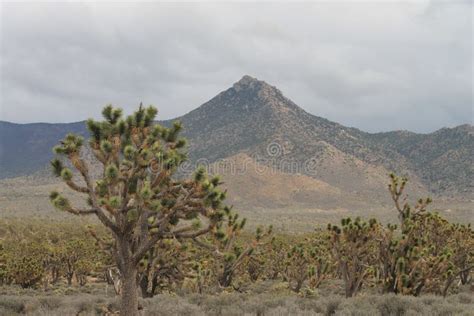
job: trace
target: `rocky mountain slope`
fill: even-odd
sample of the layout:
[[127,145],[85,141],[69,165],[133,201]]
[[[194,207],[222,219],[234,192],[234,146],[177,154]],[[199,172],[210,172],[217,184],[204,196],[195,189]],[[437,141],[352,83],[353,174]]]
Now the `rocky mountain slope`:
[[[314,203],[315,199],[307,196],[325,196],[334,203],[343,196],[351,200],[384,200],[386,196],[385,188],[388,172],[393,171],[410,175],[411,187],[417,193],[471,197],[474,190],[474,134],[472,125],[465,125],[450,129],[446,128],[430,134],[418,134],[401,131],[371,134],[341,125],[307,113],[286,97],[276,88],[264,82],[245,75],[241,80],[198,108],[179,118],[184,124],[184,133],[190,142],[190,161],[211,164],[215,167],[221,160],[247,165],[255,170],[242,175],[223,172],[229,186],[240,192],[236,198],[252,203],[270,206]],[[28,174],[43,168],[51,157],[51,147],[68,132],[86,133],[83,122],[67,124],[14,124],[0,121],[0,177],[5,178]],[[272,192],[265,201],[259,199],[257,194],[253,194],[257,189]],[[253,180],[255,190],[245,190],[246,186],[252,187]],[[260,165],[270,169],[261,172]],[[164,121],[165,126],[172,121]]]
[[282,172],[301,174],[324,181],[347,192],[369,196],[385,195],[386,174],[392,171],[409,175],[413,187],[421,192],[426,190],[441,195],[473,194],[474,176],[473,168],[474,146],[473,126],[465,125],[450,129],[446,128],[430,134],[418,134],[406,132],[397,132],[370,134],[354,128],[350,128],[307,113],[286,97],[276,88],[264,82],[245,75],[241,80],[195,110],[179,118],[184,123],[186,136],[191,140],[190,154],[193,161],[206,159],[212,162],[242,153],[249,155],[261,163],[272,166]]
[[404,131],[398,131],[385,133],[369,134],[369,140],[379,145],[394,151],[403,156],[410,164],[410,169],[415,170],[420,178],[429,185],[431,191],[441,194],[453,194],[460,193],[471,194],[474,190],[474,126],[465,124],[454,128],[444,128],[430,134],[417,134]]

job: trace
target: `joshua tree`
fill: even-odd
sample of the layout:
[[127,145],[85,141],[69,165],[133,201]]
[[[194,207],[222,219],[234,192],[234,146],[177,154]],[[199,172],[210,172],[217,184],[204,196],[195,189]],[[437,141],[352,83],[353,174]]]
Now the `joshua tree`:
[[178,168],[186,158],[183,148],[187,142],[178,136],[182,126],[176,121],[170,129],[154,123],[157,110],[152,106],[145,108],[141,106],[134,114],[122,120],[122,110],[109,105],[105,107],[102,113],[105,120],[100,122],[89,119],[87,125],[91,135],[89,146],[100,167],[100,174],[94,177],[97,172],[97,168],[92,169],[82,156],[83,138],[70,133],[54,149],[55,154],[66,158],[83,180],[75,181],[77,174],[69,169],[60,159],[55,159],[51,162],[55,175],[62,178],[68,187],[87,196],[87,208],[74,207],[66,197],[55,191],[50,194],[51,201],[56,208],[77,215],[95,215],[112,234],[115,241],[114,248],[114,256],[122,279],[121,298],[121,315],[133,316],[138,314],[137,275],[140,262],[151,249],[160,241],[166,239],[175,239],[194,238],[215,230],[216,225],[222,220],[222,203],[226,195],[217,188],[218,184],[209,181],[204,169],[198,169],[191,179],[178,179],[175,175]]
[[3,282],[7,284],[15,283],[19,285],[23,288],[27,288],[35,286],[42,280],[46,273],[44,261],[47,253],[46,248],[44,245],[34,242],[27,243],[26,240],[22,242],[17,242],[4,245],[7,248],[5,252],[5,271],[2,273],[4,278]]
[[342,219],[342,228],[328,224],[328,230],[330,233],[329,241],[330,240],[333,259],[337,263],[339,272],[341,274],[345,284],[345,293],[346,297],[351,297],[358,293],[362,287],[363,283],[369,275],[375,262],[375,247],[374,239],[379,232],[380,225],[372,218],[368,223],[360,220],[358,217],[354,220],[348,218]]
[[264,263],[263,270],[264,268],[264,277],[267,279],[274,280],[280,277],[284,276],[286,267],[287,252],[285,246],[288,240],[284,238],[278,238],[275,236],[263,247],[262,251]]
[[408,181],[406,177],[401,178],[392,173],[390,175],[391,182],[388,186],[389,192],[397,210],[401,229],[404,230],[406,221],[409,220],[414,219],[418,216],[426,212],[426,207],[432,202],[431,198],[421,199],[418,200],[414,208],[413,209],[407,201],[407,198],[404,194],[404,190]]
[[68,285],[73,284],[71,283],[74,275],[80,285],[84,285],[88,281],[85,277],[93,268],[95,246],[87,240],[82,240],[77,238],[75,239],[67,240],[64,245],[58,245],[58,253],[65,270],[65,274]]
[[460,283],[464,285],[469,283],[471,280],[470,274],[472,269],[474,269],[474,232],[469,224],[467,225],[457,224],[450,224],[450,230],[449,228],[450,237],[448,241],[448,244],[453,253],[451,260],[453,267],[446,279],[444,287],[442,291],[443,296],[446,296],[450,287],[459,276]]
[[[232,212],[230,207],[224,207],[225,221],[217,224],[215,233],[210,235],[208,239],[200,238],[195,238],[194,242],[198,245],[206,249],[210,250],[210,254],[221,269],[217,269],[218,273],[217,279],[220,286],[227,287],[231,285],[235,271],[247,258],[251,256],[255,249],[260,246],[265,242],[265,238],[271,235],[272,231],[271,225],[265,232],[259,226],[252,240],[244,247],[237,244],[237,239],[245,225],[246,219],[239,220],[238,214]],[[219,180],[216,176],[211,182],[218,184]]]
[[160,240],[146,255],[140,262],[139,275],[138,280],[141,291],[143,297],[151,297],[165,288],[172,290],[181,287],[186,277],[192,277],[192,270],[195,264],[197,255],[195,250],[190,243],[181,242],[177,240]]
[[318,231],[312,238],[305,238],[305,241],[294,246],[287,252],[287,257],[284,261],[285,263],[284,278],[288,281],[290,289],[295,292],[299,293],[305,281],[308,281],[308,288],[312,290],[318,288],[322,281],[327,278],[331,267],[331,259],[329,254],[328,239],[329,236],[322,231]]
[[[460,268],[455,274],[456,263],[460,266],[464,266],[469,252],[465,249],[456,249],[456,245],[462,244],[463,239],[453,240],[456,235],[456,229],[447,221],[437,214],[426,211],[427,204],[431,203],[431,199],[419,199],[415,207],[411,208],[404,193],[407,182],[406,178],[401,179],[391,173],[389,189],[393,200],[398,211],[401,231],[397,232],[397,226],[389,224],[387,229],[382,231],[378,238],[379,244],[379,253],[380,269],[385,292],[408,294],[417,296],[425,289],[438,292],[446,293],[454,278],[465,269]],[[466,240],[469,241],[469,234],[465,234]],[[404,201],[402,207],[400,199]],[[444,283],[444,289],[440,290]],[[467,233],[469,229],[463,232]]]
[[425,289],[435,291],[441,286],[441,282],[452,273],[453,266],[450,261],[452,254],[448,246],[447,241],[450,237],[448,232],[449,226],[447,222],[436,214],[427,213],[419,216],[415,221],[409,223],[405,223],[405,229],[400,235],[396,234],[395,226],[391,226],[382,234],[379,259],[381,264],[382,278],[385,292],[391,292],[418,296]]
[[284,273],[285,277],[288,281],[289,288],[294,292],[299,293],[302,287],[304,282],[310,277],[313,271],[312,261],[315,261],[316,253],[306,245],[301,243],[294,246],[287,252],[286,268]]

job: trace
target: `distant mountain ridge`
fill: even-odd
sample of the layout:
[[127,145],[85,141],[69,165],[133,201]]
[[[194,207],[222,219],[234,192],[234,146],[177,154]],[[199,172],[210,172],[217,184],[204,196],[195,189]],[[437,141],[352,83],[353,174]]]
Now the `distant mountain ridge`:
[[[474,129],[472,125],[463,125],[453,128],[444,128],[429,134],[419,134],[401,131],[373,134],[350,128],[306,112],[285,96],[275,87],[249,76],[244,76],[240,81],[194,110],[178,118],[184,124],[184,134],[190,141],[190,161],[205,159],[210,163],[223,159],[242,159],[243,155],[261,161],[283,173],[301,174],[325,183],[334,191],[348,192],[355,197],[382,197],[385,193],[386,174],[391,171],[408,174],[415,186],[422,192],[430,191],[436,194],[474,196]],[[68,131],[86,135],[84,122],[65,124],[16,124],[0,121],[0,178],[13,177],[32,173],[44,167],[52,157],[51,149]],[[296,168],[285,168],[287,162],[295,164]],[[171,120],[160,122],[169,126]],[[245,182],[245,178],[240,178],[240,185]],[[311,182],[305,178],[304,183]],[[233,185],[230,179],[229,187]]]
[[41,123],[19,124],[2,121],[0,121],[0,178],[8,178],[30,174],[44,167],[49,162],[52,157],[52,147],[68,133],[77,133],[86,136],[87,132],[84,122],[64,123]]

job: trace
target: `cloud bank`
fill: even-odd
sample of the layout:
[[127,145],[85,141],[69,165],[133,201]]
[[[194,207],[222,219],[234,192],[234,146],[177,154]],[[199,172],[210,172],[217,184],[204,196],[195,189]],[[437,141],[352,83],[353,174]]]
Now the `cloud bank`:
[[348,1],[289,4],[285,3],[115,3],[103,4],[81,3],[3,3],[1,10],[1,70],[0,119],[16,122],[68,122],[81,120],[99,113],[103,105],[111,103],[130,111],[140,102],[157,105],[162,119],[180,116],[197,107],[248,74],[276,86],[287,96],[310,113],[370,132],[403,129],[419,132],[429,132],[444,126],[453,126],[473,122],[472,7],[471,2],[368,2]]

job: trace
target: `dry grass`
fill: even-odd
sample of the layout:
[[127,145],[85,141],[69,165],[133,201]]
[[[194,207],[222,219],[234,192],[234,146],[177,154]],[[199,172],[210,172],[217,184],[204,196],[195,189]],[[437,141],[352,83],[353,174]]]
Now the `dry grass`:
[[[213,316],[254,315],[357,315],[363,316],[370,315],[424,315],[428,316],[463,315],[474,315],[474,298],[472,293],[460,293],[444,298],[432,295],[417,297],[389,295],[365,294],[349,299],[329,291],[314,293],[308,297],[297,296],[284,290],[276,284],[258,284],[247,293],[222,293],[218,295],[206,295],[190,294],[184,295],[164,294],[140,301],[143,315],[158,315],[162,316],[181,315],[209,315]],[[118,298],[99,294],[99,289],[94,290],[92,294],[82,293],[75,291],[66,295],[55,292],[46,293],[32,290],[7,291],[3,287],[0,298],[0,315],[47,315],[51,316],[86,315],[103,315],[107,311],[116,311],[118,307]],[[4,294],[9,292],[13,294]]]

